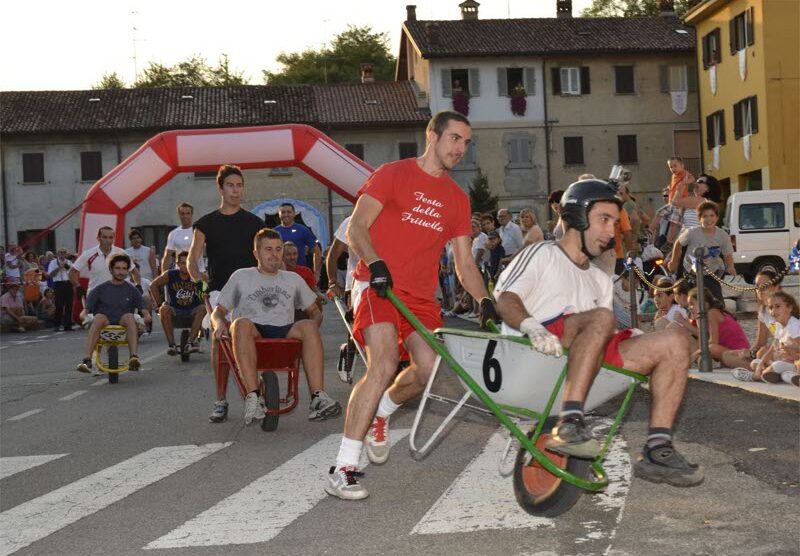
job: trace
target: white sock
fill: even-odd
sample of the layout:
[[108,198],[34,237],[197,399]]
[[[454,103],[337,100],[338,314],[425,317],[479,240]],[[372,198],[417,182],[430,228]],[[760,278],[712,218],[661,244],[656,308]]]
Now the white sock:
[[398,404],[393,401],[389,395],[388,390],[384,392],[384,393],[381,399],[376,413],[376,417],[386,418],[392,415],[402,404]]
[[350,439],[343,436],[341,443],[339,452],[336,459],[336,468],[338,469],[342,467],[358,467],[363,445],[362,441]]

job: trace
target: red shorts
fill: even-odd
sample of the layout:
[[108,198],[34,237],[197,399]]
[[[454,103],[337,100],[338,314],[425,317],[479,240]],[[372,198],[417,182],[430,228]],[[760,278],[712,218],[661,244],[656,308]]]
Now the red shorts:
[[[415,330],[409,322],[402,316],[389,299],[379,297],[374,289],[370,287],[363,292],[354,316],[353,335],[356,341],[363,345],[365,344],[363,333],[365,329],[374,324],[386,322],[394,324],[398,333],[401,360],[408,356],[403,343]],[[441,308],[435,301],[423,302],[416,300],[410,300],[400,292],[394,291],[396,295],[428,330],[433,330],[442,326]]]
[[[623,367],[623,360],[619,352],[619,343],[631,337],[633,333],[633,329],[625,329],[620,331],[616,332],[608,344],[604,356],[604,362],[619,367]],[[569,315],[563,315],[545,324],[545,328],[560,339],[563,337],[565,320]]]

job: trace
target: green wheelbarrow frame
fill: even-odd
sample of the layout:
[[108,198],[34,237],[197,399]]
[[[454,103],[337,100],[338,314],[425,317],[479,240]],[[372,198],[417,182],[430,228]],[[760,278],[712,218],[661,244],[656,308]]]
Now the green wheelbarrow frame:
[[[425,446],[418,451],[412,441],[412,450],[424,453],[439,433],[463,406],[493,414],[520,444],[542,467],[555,476],[582,489],[592,492],[602,491],[608,484],[608,476],[602,466],[602,462],[610,446],[614,436],[630,404],[636,384],[648,382],[648,377],[604,362],[602,367],[633,379],[626,392],[625,397],[607,434],[599,454],[590,464],[595,475],[594,479],[581,478],[554,464],[536,445],[549,415],[566,378],[568,365],[564,365],[544,409],[540,412],[495,402],[458,362],[452,356],[435,333],[448,332],[479,339],[504,340],[531,347],[529,338],[520,336],[506,336],[494,333],[453,329],[438,329],[434,333],[428,330],[390,289],[387,294],[389,299],[439,357],[444,360],[470,390],[457,402],[441,396],[430,395],[434,374],[426,386],[425,395],[437,400],[456,404],[455,408],[437,430]],[[536,426],[531,438],[517,426],[512,417],[536,420]],[[484,405],[486,409],[465,404],[470,395],[475,395]],[[420,406],[412,431],[412,438],[418,425],[425,402]]]

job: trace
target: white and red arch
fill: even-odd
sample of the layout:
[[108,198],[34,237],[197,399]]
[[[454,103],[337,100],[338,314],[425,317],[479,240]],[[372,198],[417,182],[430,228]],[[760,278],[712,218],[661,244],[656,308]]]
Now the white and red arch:
[[287,124],[288,125],[216,129],[168,131],[154,136],[110,172],[101,178],[87,193],[82,210],[79,252],[92,245],[99,227],[108,226],[116,230],[117,244],[122,245],[125,235],[125,215],[178,173],[187,172],[216,171],[221,164],[235,164],[244,169],[296,166],[347,199],[354,201],[358,190],[373,170],[370,166],[347,151],[321,132],[307,125]]

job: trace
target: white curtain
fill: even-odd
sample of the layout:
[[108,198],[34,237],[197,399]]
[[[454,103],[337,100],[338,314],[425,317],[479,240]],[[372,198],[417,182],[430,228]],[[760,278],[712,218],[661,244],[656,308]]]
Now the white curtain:
[[745,47],[744,49],[738,51],[739,72],[741,80],[745,81],[746,77],[746,55],[747,51]]
[[720,166],[720,145],[715,145],[712,150],[712,170],[719,170]]
[[715,95],[717,90],[717,84],[716,65],[712,65],[709,69],[709,78],[710,88],[713,96]]
[[687,104],[688,96],[687,91],[683,90],[684,91],[671,91],[672,108],[674,112],[680,115],[684,114],[687,108]]

